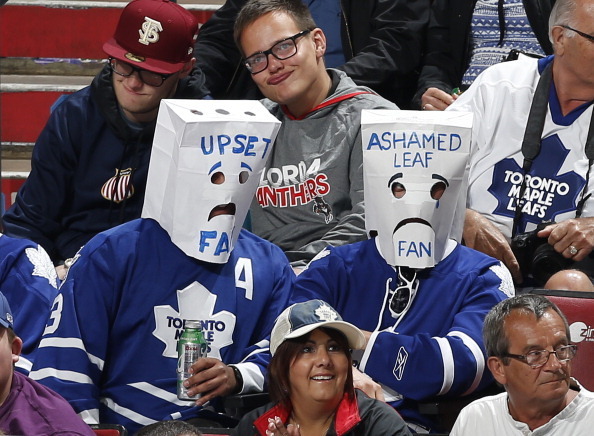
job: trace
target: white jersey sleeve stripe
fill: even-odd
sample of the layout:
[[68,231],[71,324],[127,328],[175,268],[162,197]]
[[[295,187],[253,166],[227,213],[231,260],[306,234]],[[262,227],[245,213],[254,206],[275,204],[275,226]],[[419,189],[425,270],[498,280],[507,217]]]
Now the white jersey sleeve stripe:
[[173,403],[179,406],[192,406],[195,404],[192,402],[178,399],[176,394],[163,389],[157,387],[149,383],[145,382],[139,382],[128,384],[132,387],[147,393],[160,399],[168,402]]
[[242,363],[235,365],[240,371],[242,375],[243,379],[243,387],[241,393],[258,392],[263,391],[264,387],[264,377],[260,369],[256,364],[252,363]]
[[47,347],[80,349],[82,351],[86,353],[90,362],[97,366],[100,371],[103,371],[104,362],[103,360],[87,352],[81,339],[77,338],[65,338],[52,337],[48,338],[44,338],[40,341],[39,348]]
[[459,331],[449,332],[448,336],[459,337],[474,356],[476,364],[476,373],[473,382],[467,391],[462,394],[463,396],[469,394],[475,390],[478,386],[482,378],[485,367],[485,362],[483,353],[480,347],[471,337],[464,333]]
[[254,350],[254,352],[250,353],[250,355],[254,353],[255,352],[259,352],[266,351],[268,350],[264,350],[269,348],[269,340],[265,339],[264,339],[255,344],[255,345],[258,349],[259,350]]
[[17,367],[28,372],[30,372],[32,367],[32,362],[21,355],[20,354],[19,359],[15,365]]
[[263,340],[254,345],[259,348],[250,352],[246,357],[242,359],[239,363],[245,362],[247,360],[251,357],[265,352],[269,352],[269,341],[267,340]]
[[453,384],[454,378],[454,362],[452,350],[448,340],[446,338],[438,337],[432,337],[436,341],[440,349],[442,355],[443,365],[443,380],[441,389],[437,395],[443,395],[449,392]]
[[90,425],[91,424],[99,424],[99,410],[97,409],[87,409],[89,410],[84,410],[78,413],[78,414],[84,422]]
[[362,371],[363,372],[365,372],[366,365],[369,358],[377,337],[380,332],[378,331],[374,331],[371,335],[368,341],[368,343],[366,347],[360,360],[358,369]]
[[123,407],[119,405],[109,398],[102,398],[101,401],[107,407],[115,412],[120,415],[124,416],[130,420],[142,425],[147,425],[155,423],[156,421],[152,419],[135,412],[133,410]]
[[78,372],[63,370],[57,370],[53,368],[44,368],[37,370],[30,372],[29,377],[35,380],[41,380],[45,378],[52,377],[57,378],[64,381],[72,381],[78,383],[90,384],[94,384],[93,380],[85,374]]

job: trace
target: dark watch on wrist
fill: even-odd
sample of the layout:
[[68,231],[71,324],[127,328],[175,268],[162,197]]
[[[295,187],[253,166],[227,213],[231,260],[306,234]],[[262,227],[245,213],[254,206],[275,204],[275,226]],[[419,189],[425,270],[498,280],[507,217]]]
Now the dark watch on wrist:
[[239,393],[242,390],[243,386],[243,378],[241,373],[239,369],[234,365],[229,365],[233,370],[235,378],[237,383],[235,389],[233,390],[233,394]]

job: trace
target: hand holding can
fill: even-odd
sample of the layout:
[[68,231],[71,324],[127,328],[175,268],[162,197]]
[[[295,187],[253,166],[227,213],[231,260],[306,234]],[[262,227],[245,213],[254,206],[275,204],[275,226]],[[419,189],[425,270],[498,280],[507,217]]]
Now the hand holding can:
[[177,397],[181,400],[193,401],[201,397],[199,393],[191,398],[188,394],[188,390],[182,383],[193,374],[190,373],[190,368],[196,360],[207,356],[207,345],[203,335],[200,321],[196,320],[186,320],[183,331],[178,340],[178,344],[177,348],[178,352],[177,379]]

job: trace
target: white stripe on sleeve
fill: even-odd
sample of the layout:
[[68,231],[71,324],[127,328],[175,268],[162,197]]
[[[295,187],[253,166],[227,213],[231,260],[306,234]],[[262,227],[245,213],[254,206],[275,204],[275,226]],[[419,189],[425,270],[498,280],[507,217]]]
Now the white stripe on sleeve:
[[483,375],[485,367],[485,361],[483,353],[480,347],[471,337],[466,334],[462,332],[457,331],[453,331],[447,335],[450,336],[459,337],[474,356],[476,364],[476,370],[475,377],[472,384],[467,391],[462,394],[463,395],[469,394],[475,390],[478,386]]
[[123,416],[136,423],[143,425],[147,425],[158,422],[150,418],[144,416],[132,410],[119,405],[109,398],[102,398],[100,401],[107,407],[112,410],[118,414]]
[[78,414],[84,422],[90,425],[91,424],[99,424],[99,410],[97,409],[90,409],[79,412]]
[[446,338],[438,337],[434,337],[431,339],[435,339],[439,347],[442,355],[443,365],[443,373],[444,375],[441,389],[437,395],[443,395],[449,392],[453,384],[454,376],[454,362],[452,350],[448,340]]
[[53,368],[43,368],[38,370],[32,371],[30,372],[29,377],[35,380],[39,380],[44,379],[48,377],[54,377],[66,381],[72,381],[77,383],[90,384],[94,384],[92,380],[88,375],[77,372],[71,371],[61,370],[57,370]]
[[51,337],[49,338],[44,338],[40,341],[39,348],[47,347],[64,348],[69,348],[78,349],[84,351],[87,355],[90,362],[97,366],[100,371],[102,371],[104,366],[104,361],[101,359],[87,352],[82,340],[77,338],[61,338]]
[[184,400],[178,399],[177,394],[175,394],[146,382],[136,382],[128,384],[129,386],[142,391],[158,398],[165,401],[175,404],[179,406],[185,406],[192,405],[195,403]]

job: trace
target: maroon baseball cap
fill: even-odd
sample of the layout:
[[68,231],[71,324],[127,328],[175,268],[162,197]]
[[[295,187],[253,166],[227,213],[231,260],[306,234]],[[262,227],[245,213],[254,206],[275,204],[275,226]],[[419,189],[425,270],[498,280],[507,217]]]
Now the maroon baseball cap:
[[198,23],[193,14],[176,3],[166,0],[132,0],[124,9],[120,17],[114,36],[103,45],[103,50],[110,56],[117,59],[156,73],[167,74],[179,71],[187,61],[191,60],[198,31]]

